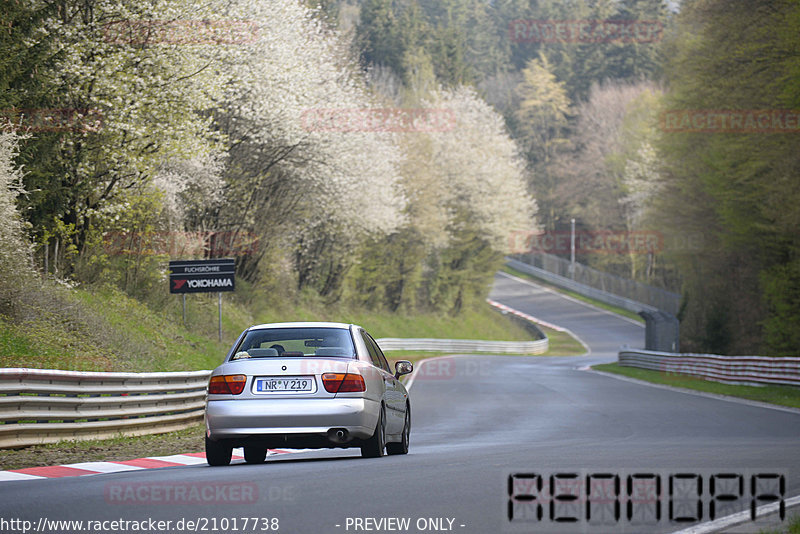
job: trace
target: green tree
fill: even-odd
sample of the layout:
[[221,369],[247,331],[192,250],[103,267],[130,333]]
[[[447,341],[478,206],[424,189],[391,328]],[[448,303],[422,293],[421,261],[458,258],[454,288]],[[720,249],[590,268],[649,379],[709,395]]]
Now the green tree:
[[402,51],[401,70],[397,73],[406,87],[427,91],[436,86],[437,69],[428,47],[429,36],[431,29],[424,17],[417,1],[413,0],[400,14],[398,18],[400,25],[398,29],[400,37],[399,41],[396,45]]
[[[753,132],[713,130],[698,133],[684,130],[664,134],[659,145],[664,165],[658,214],[675,236],[700,231],[704,236],[704,249],[679,260],[688,301],[685,334],[688,347],[704,350],[723,349],[739,353],[766,352],[785,353],[800,350],[790,345],[800,325],[800,318],[794,297],[798,273],[795,266],[800,256],[800,189],[796,187],[800,166],[800,143],[795,135],[767,129]],[[800,106],[800,58],[796,52],[800,39],[796,30],[800,21],[800,5],[793,1],[782,0],[766,3],[753,0],[731,3],[720,0],[698,0],[683,6],[675,39],[670,41],[666,54],[670,59],[665,69],[669,90],[666,111],[739,110],[797,110]]]
[[37,4],[21,0],[5,0],[0,20],[0,49],[4,52],[0,58],[0,118],[4,115],[13,118],[12,110],[33,108],[46,104],[48,95],[53,88],[45,74],[45,69],[53,64],[57,55],[53,48],[53,36],[41,32],[43,20],[52,15],[56,4]]
[[515,114],[515,124],[532,170],[533,187],[539,204],[541,221],[547,229],[553,230],[564,212],[555,194],[557,179],[552,170],[551,165],[558,150],[565,145],[571,105],[563,83],[559,82],[551,71],[547,57],[543,56],[537,59],[531,60],[523,71],[523,80],[515,90],[520,102]]
[[124,22],[133,19],[148,21],[170,18],[187,19],[209,13],[210,7],[200,8],[191,2],[154,2],[150,5],[133,0],[117,3],[94,0],[70,0],[62,2],[29,2],[43,10],[32,33],[35,48],[48,42],[57,53],[36,56],[32,69],[43,78],[42,87],[51,90],[46,101],[37,101],[35,91],[26,92],[35,122],[52,115],[63,123],[63,128],[35,128],[31,139],[23,146],[19,159],[26,169],[25,186],[32,192],[21,200],[23,210],[40,241],[53,234],[67,232],[73,248],[82,249],[93,227],[93,220],[101,211],[117,209],[119,193],[145,186],[164,160],[206,153],[215,145],[206,113],[215,94],[220,95],[222,74],[209,68],[210,59],[199,48],[159,42],[156,31],[145,41]]
[[449,86],[461,85],[471,81],[471,70],[465,60],[464,54],[465,46],[465,38],[459,29],[455,27],[440,27],[437,28],[429,46],[437,78],[440,83]]
[[357,28],[357,43],[360,48],[361,61],[366,65],[372,64],[390,67],[397,75],[404,76],[403,55],[407,44],[401,38],[401,32],[397,17],[393,9],[392,0],[364,0],[361,5],[360,18]]

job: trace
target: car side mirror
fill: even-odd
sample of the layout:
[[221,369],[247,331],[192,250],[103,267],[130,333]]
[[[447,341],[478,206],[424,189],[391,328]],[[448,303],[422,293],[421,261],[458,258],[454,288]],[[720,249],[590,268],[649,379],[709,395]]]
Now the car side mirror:
[[403,375],[411,373],[413,370],[413,365],[410,361],[406,360],[398,360],[395,365],[395,377],[398,378]]

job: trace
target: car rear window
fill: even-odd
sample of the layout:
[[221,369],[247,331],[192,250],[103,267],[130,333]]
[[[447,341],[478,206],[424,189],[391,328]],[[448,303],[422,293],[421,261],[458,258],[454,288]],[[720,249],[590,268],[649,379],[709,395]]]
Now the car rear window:
[[355,349],[349,330],[338,328],[322,328],[289,328],[257,329],[249,331],[234,352],[231,360],[278,357],[332,357],[355,358]]

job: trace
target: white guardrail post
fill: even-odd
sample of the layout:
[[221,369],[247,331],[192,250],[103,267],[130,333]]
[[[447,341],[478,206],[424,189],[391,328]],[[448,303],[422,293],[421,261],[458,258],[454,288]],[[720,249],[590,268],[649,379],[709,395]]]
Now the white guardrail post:
[[653,370],[672,375],[689,375],[723,383],[747,385],[758,385],[771,384],[800,386],[800,357],[732,356],[705,354],[677,353],[623,349],[618,354],[618,365]]

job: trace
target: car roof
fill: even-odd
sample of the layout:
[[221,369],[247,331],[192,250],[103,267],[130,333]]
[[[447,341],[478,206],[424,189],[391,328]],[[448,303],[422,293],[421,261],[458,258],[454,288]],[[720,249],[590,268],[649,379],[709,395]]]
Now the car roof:
[[280,328],[336,328],[349,330],[351,327],[356,325],[334,322],[284,322],[282,323],[268,323],[251,326],[248,330],[258,330]]

